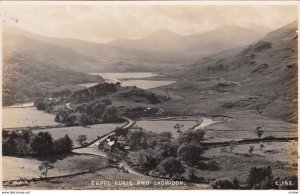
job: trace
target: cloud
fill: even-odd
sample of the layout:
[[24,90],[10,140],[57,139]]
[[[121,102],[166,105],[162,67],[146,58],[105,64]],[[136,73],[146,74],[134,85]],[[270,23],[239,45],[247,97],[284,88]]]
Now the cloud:
[[220,25],[225,24],[239,25],[246,27],[250,27],[254,25],[259,25],[274,29],[297,19],[297,6],[272,5],[248,5],[244,6],[226,5],[146,5],[67,5],[28,5],[24,6],[12,5],[3,5],[4,24],[11,25],[24,29],[31,32],[48,36],[72,38],[101,42],[119,38],[135,38],[145,36],[159,29],[167,29],[180,34],[200,33],[215,28]]

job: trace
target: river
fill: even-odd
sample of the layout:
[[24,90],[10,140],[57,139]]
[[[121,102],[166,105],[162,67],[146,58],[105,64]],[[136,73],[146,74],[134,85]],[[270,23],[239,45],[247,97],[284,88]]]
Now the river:
[[[90,75],[98,75],[104,78],[106,82],[113,83],[120,82],[122,86],[135,86],[139,88],[146,89],[154,88],[170,84],[176,82],[174,81],[156,80],[152,80],[142,79],[144,78],[148,78],[161,75],[149,72],[127,72],[125,73],[90,73]],[[98,84],[99,83],[87,83],[85,84],[78,84],[81,86],[87,87],[91,87]]]

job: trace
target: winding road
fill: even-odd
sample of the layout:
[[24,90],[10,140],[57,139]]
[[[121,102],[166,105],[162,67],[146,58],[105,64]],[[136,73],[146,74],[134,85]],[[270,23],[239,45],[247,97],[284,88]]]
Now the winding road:
[[[85,147],[73,149],[74,154],[75,153],[84,154],[88,154],[95,155],[107,158],[108,157],[106,153],[98,149],[98,145],[102,142],[106,140],[110,135],[114,134],[114,131],[112,131],[112,132],[103,137],[102,137],[93,143]],[[147,175],[144,175],[138,172],[133,169],[124,161],[121,161],[118,166],[121,167],[123,166],[127,171],[128,169],[128,173],[134,174],[136,175],[145,177]],[[195,126],[194,129],[201,129],[205,127],[214,123],[216,122],[211,119],[207,118],[203,118],[203,120],[200,124]],[[122,127],[123,129],[127,129],[131,127],[135,124],[135,121],[125,117],[123,117],[121,118],[127,120],[127,123],[123,126]]]
[[[74,153],[83,154],[88,154],[95,155],[107,158],[108,157],[106,153],[99,149],[98,148],[99,144],[100,144],[104,141],[111,135],[112,135],[116,132],[114,131],[111,132],[90,144],[86,146],[79,148],[72,149]],[[146,175],[140,173],[131,168],[132,167],[125,162],[126,161],[122,161],[118,164],[119,168],[124,167],[128,172],[129,173],[145,177]],[[205,127],[210,125],[216,122],[209,118],[202,118],[202,122],[194,127],[193,130],[202,129]],[[123,127],[122,125],[122,129],[128,129],[132,127],[136,122],[126,117],[120,117],[123,119],[127,121],[127,122]],[[158,105],[160,108],[160,104],[166,101],[170,100],[170,96],[168,92],[166,91],[165,91],[167,95],[165,99],[162,100]],[[66,103],[65,105],[67,109],[73,110],[73,109],[70,105],[70,103]]]
[[[112,131],[112,132],[103,137],[102,137],[93,143],[85,147],[73,149],[74,154],[75,153],[88,154],[95,155],[107,158],[108,157],[107,154],[99,149],[98,150],[98,145],[102,142],[106,140],[110,135],[114,134],[114,131]],[[119,166],[120,169],[123,166],[128,172],[129,173],[134,174],[140,176],[146,176],[134,170],[124,161],[121,161],[118,166]],[[133,126],[136,122],[128,118],[124,117],[121,118],[127,120],[127,122],[123,127],[122,125],[122,129],[128,129]]]

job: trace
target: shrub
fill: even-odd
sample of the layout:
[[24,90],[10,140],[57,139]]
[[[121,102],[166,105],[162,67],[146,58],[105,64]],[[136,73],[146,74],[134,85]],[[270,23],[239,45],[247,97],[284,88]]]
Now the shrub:
[[41,175],[45,177],[47,177],[48,173],[49,170],[54,168],[54,165],[48,162],[49,161],[44,161],[38,166],[40,167],[38,167],[41,172]]
[[56,154],[66,154],[71,152],[73,146],[73,142],[72,141],[66,133],[65,137],[61,138],[58,139],[54,141],[55,151]]
[[236,189],[237,185],[238,184],[236,178],[235,181],[231,181],[231,179],[227,178],[220,178],[222,179],[218,179],[212,182],[210,185],[212,189]]
[[[266,185],[268,180],[273,180],[272,171],[271,166],[266,166],[268,167],[252,167],[249,172],[249,174],[247,180],[248,186],[251,188],[260,188],[261,186],[262,181],[265,181],[264,185]],[[268,178],[267,180],[265,179]]]
[[180,161],[173,157],[169,157],[160,162],[161,163],[157,166],[157,170],[162,174],[165,175],[169,175],[170,179],[171,178],[175,175],[177,175],[181,174],[185,172],[185,170],[183,166]]
[[254,132],[255,132],[255,133],[258,137],[260,139],[264,132],[261,128],[262,127],[257,127]]
[[192,131],[187,131],[183,133],[178,137],[176,141],[180,144],[187,143],[198,143],[203,140],[205,133],[203,130],[198,130],[191,132]]
[[205,149],[205,148],[197,144],[193,143],[189,144],[184,144],[179,147],[177,153],[177,157],[178,155],[179,159],[187,163],[188,164],[194,165],[197,164],[203,159],[201,155],[204,153]]
[[47,106],[46,105],[43,101],[38,101],[38,103],[37,101],[35,105],[37,108],[37,110],[46,110]]
[[250,147],[249,145],[249,149],[248,151],[252,156],[252,154],[254,150],[254,146],[252,144]]
[[14,139],[8,138],[6,140],[5,138],[2,142],[2,147],[3,155],[9,155],[16,154],[17,150],[17,145]]
[[54,142],[53,144],[53,139],[50,133],[48,132],[39,132],[34,138],[31,143],[31,147],[34,153],[39,156],[48,156],[52,154],[53,152]]
[[87,136],[85,135],[79,135],[77,139],[76,140],[79,144],[80,146],[84,146],[85,142],[86,144]]
[[220,169],[219,164],[218,163],[214,161],[211,161],[206,164],[206,168],[207,170],[216,171]]

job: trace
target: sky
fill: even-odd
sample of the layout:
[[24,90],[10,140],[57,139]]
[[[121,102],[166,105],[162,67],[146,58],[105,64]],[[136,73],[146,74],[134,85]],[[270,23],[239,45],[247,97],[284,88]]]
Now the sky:
[[286,5],[222,5],[93,5],[26,5],[3,5],[3,24],[17,27],[28,31],[34,33],[46,36],[66,38],[73,38],[96,42],[107,42],[115,39],[124,38],[139,38],[144,37],[158,30],[166,29],[181,35],[195,34],[214,29],[222,24],[237,25],[245,27],[253,27],[257,25],[273,29],[283,26],[297,19],[297,6],[293,5],[286,6]]

